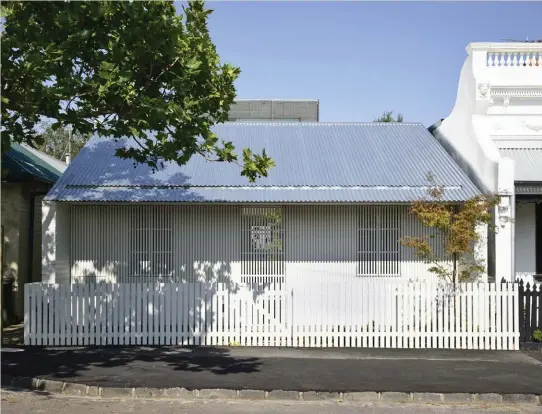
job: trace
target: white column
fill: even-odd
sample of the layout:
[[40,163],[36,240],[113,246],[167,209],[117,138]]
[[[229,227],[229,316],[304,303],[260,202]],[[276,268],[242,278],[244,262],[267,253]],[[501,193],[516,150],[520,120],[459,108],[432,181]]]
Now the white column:
[[49,201],[42,201],[42,276],[41,281],[49,283],[70,283],[70,207],[68,204]]
[[514,281],[513,257],[514,253],[513,234],[513,218],[514,216],[513,211],[514,207],[513,203],[514,195],[514,161],[505,157],[499,162],[498,169],[498,192],[501,197],[500,203],[495,210],[496,218],[497,232],[495,236],[496,262],[496,282],[499,282],[503,278],[508,281]]
[[42,201],[42,235],[41,239],[42,247],[42,282],[55,283],[56,276],[55,272],[56,254],[56,203],[49,201]]
[[70,205],[62,202],[56,204],[56,223],[55,227],[56,231],[56,243],[55,266],[56,283],[70,283],[71,269],[70,257],[71,239],[70,222],[71,224],[70,209]]

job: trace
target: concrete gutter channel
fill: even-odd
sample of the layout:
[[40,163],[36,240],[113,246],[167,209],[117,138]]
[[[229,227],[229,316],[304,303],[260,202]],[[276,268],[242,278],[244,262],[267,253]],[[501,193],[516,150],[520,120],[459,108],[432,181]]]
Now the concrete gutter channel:
[[502,405],[523,405],[538,406],[542,405],[542,395],[528,394],[467,393],[419,393],[374,391],[376,392],[330,392],[271,390],[198,389],[190,390],[182,388],[122,388],[90,386],[83,384],[35,378],[2,376],[2,386],[18,389],[22,389],[82,397],[96,397],[106,399],[153,399],[157,398],[194,400],[199,399],[209,400],[217,399],[307,401],[365,402],[410,403],[478,404],[483,405],[495,404]]

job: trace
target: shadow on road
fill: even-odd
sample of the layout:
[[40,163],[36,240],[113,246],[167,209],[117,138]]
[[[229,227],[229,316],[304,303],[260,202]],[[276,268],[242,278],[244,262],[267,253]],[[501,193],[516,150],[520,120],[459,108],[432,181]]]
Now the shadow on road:
[[135,368],[146,366],[161,367],[173,374],[174,371],[203,372],[220,375],[257,372],[261,363],[258,358],[236,357],[231,356],[228,349],[205,347],[192,348],[168,347],[152,348],[146,347],[110,347],[104,348],[97,347],[93,348],[63,349],[28,348],[22,352],[10,352],[6,350],[2,352],[2,375],[37,377],[44,377],[52,379],[69,379],[74,381],[86,371],[92,368],[110,368],[113,376],[116,368],[129,366]]

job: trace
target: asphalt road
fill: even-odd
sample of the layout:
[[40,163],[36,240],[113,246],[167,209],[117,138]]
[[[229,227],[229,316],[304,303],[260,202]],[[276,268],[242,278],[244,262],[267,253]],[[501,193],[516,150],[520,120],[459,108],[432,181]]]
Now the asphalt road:
[[157,414],[183,413],[200,414],[231,414],[235,413],[258,414],[270,413],[299,414],[344,414],[363,413],[386,414],[402,413],[406,414],[451,413],[473,414],[540,413],[540,407],[521,407],[509,406],[477,407],[461,405],[457,406],[443,405],[436,406],[413,404],[355,404],[324,402],[294,402],[290,403],[266,401],[223,401],[219,400],[205,401],[153,400],[136,400],[116,401],[58,396],[40,395],[29,392],[20,392],[2,391],[2,414],[70,414],[74,413],[85,414],[121,414],[134,413]]
[[379,391],[468,393],[525,393],[540,394],[542,387],[542,363],[520,352],[490,351],[387,350],[340,350],[249,348],[188,348],[172,347],[150,348],[133,347],[58,349],[28,348],[20,352],[2,351],[2,375],[37,377],[108,387],[136,387],[201,389],[205,388],[316,391]]

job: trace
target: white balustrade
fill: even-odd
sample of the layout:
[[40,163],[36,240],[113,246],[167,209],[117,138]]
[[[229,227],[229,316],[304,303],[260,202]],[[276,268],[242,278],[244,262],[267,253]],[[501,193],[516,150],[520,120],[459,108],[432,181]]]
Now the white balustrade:
[[487,56],[487,67],[537,67],[542,69],[542,52],[534,51],[488,51]]

